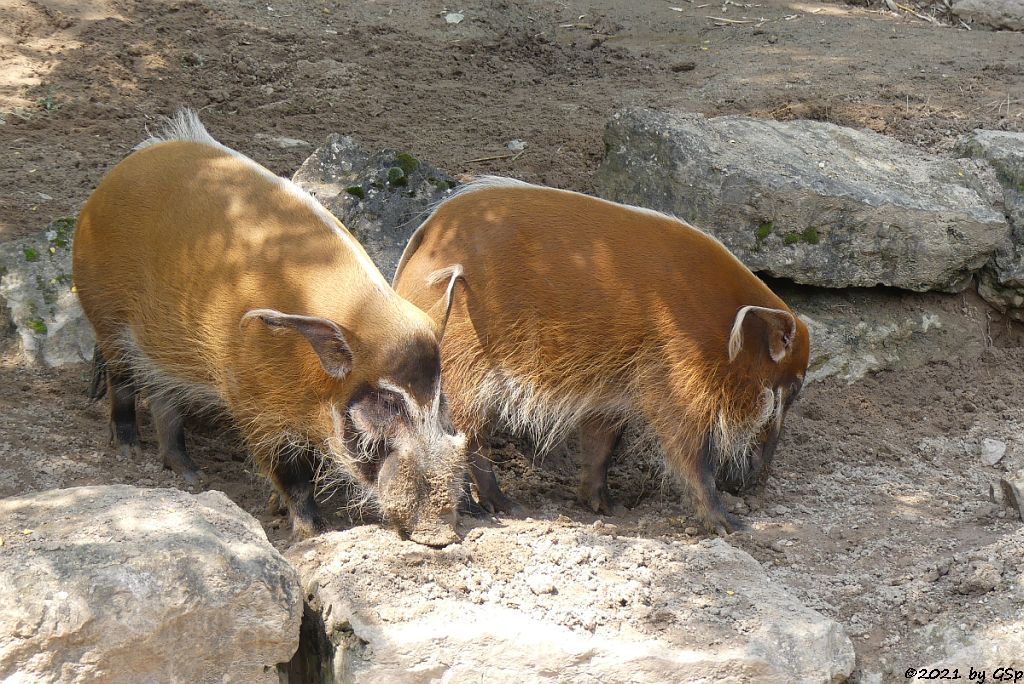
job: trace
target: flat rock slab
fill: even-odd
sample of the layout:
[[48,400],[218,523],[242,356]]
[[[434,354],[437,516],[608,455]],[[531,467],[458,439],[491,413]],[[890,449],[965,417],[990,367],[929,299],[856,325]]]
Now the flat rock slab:
[[340,219],[359,241],[384,275],[390,282],[409,237],[426,217],[433,206],[449,194],[457,183],[451,176],[410,154],[391,150],[367,151],[347,136],[331,135],[325,144],[314,152],[293,176],[293,181],[315,197]]
[[436,551],[401,541],[372,526],[328,534],[292,547],[286,555],[298,567],[310,604],[322,620],[320,653],[325,653],[323,681],[392,684],[477,681],[483,672],[488,682],[550,682],[655,683],[690,681],[743,682],[838,682],[850,674],[854,665],[854,648],[839,624],[800,604],[782,587],[771,582],[755,559],[717,538],[698,543],[617,536],[613,526],[598,524],[565,529],[530,520],[503,520],[501,527],[471,529],[463,543]]
[[700,115],[628,109],[615,115],[605,129],[606,156],[594,180],[598,194],[609,199],[671,213],[715,235],[752,269],[806,284],[834,287],[886,285],[918,291],[961,291],[1010,233],[1000,206],[1001,194],[990,167],[975,160],[938,158],[876,133],[812,121],[781,122],[729,116],[709,119]]
[[30,363],[52,367],[91,360],[95,336],[72,289],[71,250],[74,220],[68,218],[55,221],[38,235],[0,245],[0,338],[6,333],[14,335],[16,350]]
[[211,491],[195,496],[174,489],[146,489],[119,485],[54,490],[0,500],[0,681],[20,683],[93,682],[134,684],[154,682],[278,683],[277,664],[289,661],[298,646],[303,601],[295,571],[269,543],[259,523],[219,492]]
[[1017,320],[1024,321],[1024,133],[1019,133],[978,129],[958,143],[958,152],[964,156],[983,159],[992,166],[1003,189],[1003,201],[1005,213],[1011,228],[1009,239],[998,248],[992,259],[982,272],[979,281],[979,293],[1000,311]]

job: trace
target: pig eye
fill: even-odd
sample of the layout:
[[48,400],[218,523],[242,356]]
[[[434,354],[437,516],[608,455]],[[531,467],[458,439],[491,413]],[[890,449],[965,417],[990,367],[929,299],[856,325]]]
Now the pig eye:
[[388,390],[378,390],[373,398],[374,410],[377,415],[379,421],[383,423],[389,423],[397,418],[408,418],[408,408],[404,399],[396,393]]

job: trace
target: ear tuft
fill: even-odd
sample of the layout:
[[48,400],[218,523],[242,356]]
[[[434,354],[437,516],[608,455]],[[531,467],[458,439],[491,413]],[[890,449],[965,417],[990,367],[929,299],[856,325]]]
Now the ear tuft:
[[[435,321],[439,320],[438,341],[439,346],[443,339],[450,315],[453,303],[455,283],[461,278],[465,283],[464,270],[461,264],[455,264],[432,272],[427,278],[427,284],[432,286],[442,282],[447,278],[448,282],[444,298],[438,301],[429,313]],[[443,313],[440,309],[443,303]]]
[[760,319],[766,325],[768,353],[773,362],[778,363],[782,361],[789,352],[796,334],[796,321],[792,313],[786,310],[749,305],[740,308],[735,317],[728,341],[729,362],[734,360],[743,347],[743,326],[748,313]]
[[343,379],[351,369],[353,361],[353,354],[344,333],[339,325],[325,318],[286,314],[272,309],[253,309],[243,315],[240,322],[240,327],[254,320],[258,320],[273,330],[292,330],[304,336],[318,356],[325,372],[337,379]]

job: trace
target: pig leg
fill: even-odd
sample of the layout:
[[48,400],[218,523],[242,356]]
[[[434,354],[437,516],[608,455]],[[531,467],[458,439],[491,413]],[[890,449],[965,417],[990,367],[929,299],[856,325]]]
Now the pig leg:
[[141,449],[136,412],[137,391],[130,371],[125,365],[106,362],[106,376],[110,401],[110,419],[111,439],[118,445],[121,455],[126,458],[141,456]]
[[617,506],[610,497],[607,482],[607,474],[613,452],[621,438],[623,429],[620,423],[595,418],[587,421],[580,427],[581,460],[582,458],[581,479],[578,491],[578,501],[584,506],[597,513],[608,515],[614,515],[622,510],[622,506]]
[[708,531],[723,536],[745,529],[744,525],[726,511],[716,488],[715,476],[717,468],[717,461],[711,439],[707,436],[703,441],[697,458],[689,460],[687,475],[696,500],[697,514]]
[[328,526],[319,509],[314,496],[314,455],[311,449],[294,445],[286,445],[279,450],[271,476],[291,514],[294,540],[298,541],[327,531]]
[[150,398],[150,406],[158,436],[159,450],[165,467],[174,471],[191,487],[200,487],[203,478],[187,452],[185,440],[184,417],[176,404],[165,396],[158,395]]
[[515,515],[522,508],[503,492],[497,482],[489,454],[489,447],[484,439],[473,437],[470,446],[471,456],[468,470],[473,483],[476,487],[478,496],[479,506],[486,511],[492,513],[502,512]]
[[652,376],[664,384],[649,389],[641,397],[643,412],[649,423],[656,431],[669,464],[688,484],[692,493],[697,516],[709,532],[724,536],[742,528],[741,524],[726,512],[718,492],[715,479],[719,464],[715,447],[709,434],[698,438],[681,418],[676,409],[687,405],[686,397],[678,392],[672,381],[672,367],[668,366]]

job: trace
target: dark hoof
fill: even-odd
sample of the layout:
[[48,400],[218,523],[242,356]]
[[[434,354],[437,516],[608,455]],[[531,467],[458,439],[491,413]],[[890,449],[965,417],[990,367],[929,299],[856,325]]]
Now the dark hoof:
[[193,489],[203,489],[208,483],[208,479],[203,472],[197,469],[193,469],[177,473],[187,485],[189,487]]
[[478,503],[487,513],[494,514],[504,513],[514,516],[521,515],[524,509],[513,499],[509,497],[499,490],[486,495],[480,494]]
[[467,492],[461,497],[458,508],[458,514],[478,518],[486,517],[488,513],[484,508],[475,501],[471,494]]
[[296,543],[319,535],[327,532],[329,528],[326,522],[320,515],[312,516],[292,516],[292,533],[290,539],[291,543]]
[[723,537],[738,532],[746,532],[750,530],[746,524],[725,511],[717,514],[709,515],[705,522],[705,526],[708,531]]
[[607,489],[603,488],[596,491],[592,491],[586,492],[582,490],[578,493],[577,499],[580,504],[595,513],[610,516],[620,516],[624,514],[626,509],[621,505],[615,502],[608,493]]
[[187,485],[192,488],[200,488],[206,485],[208,481],[207,477],[197,468],[192,460],[187,454],[171,452],[167,452],[163,454],[163,463],[164,467],[171,470],[184,480]]
[[134,443],[119,444],[119,454],[121,459],[126,460],[133,460],[137,461],[141,459],[142,453],[141,443],[136,442]]
[[282,496],[277,492],[273,492],[268,499],[265,508],[266,513],[269,515],[284,515],[287,511],[287,505]]

